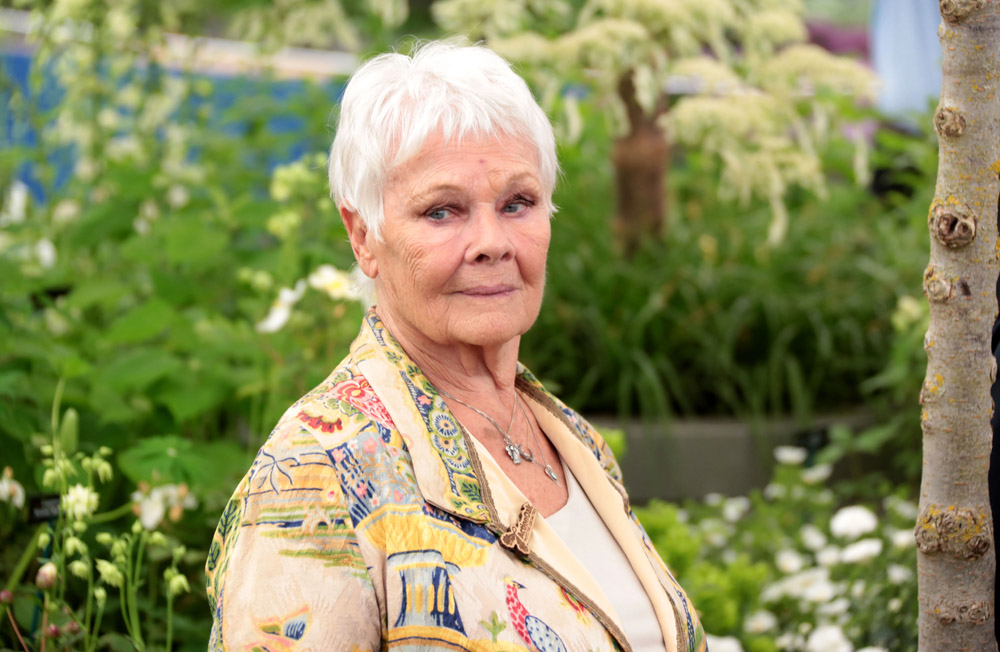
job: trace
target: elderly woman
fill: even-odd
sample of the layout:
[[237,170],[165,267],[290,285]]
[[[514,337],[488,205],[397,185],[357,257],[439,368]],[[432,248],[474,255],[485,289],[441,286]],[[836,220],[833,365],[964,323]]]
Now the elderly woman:
[[500,57],[486,49],[431,42],[410,58],[396,53],[376,57],[353,74],[344,94],[330,161],[330,182],[361,273],[373,280],[377,299],[347,357],[325,381],[286,411],[225,510],[208,557],[209,598],[214,606],[213,648],[275,650],[619,650],[685,652],[705,649],[704,636],[693,608],[656,553],[630,508],[616,461],[595,429],[551,394],[517,361],[520,338],[536,320],[542,298],[557,166],[552,128],[525,84]]

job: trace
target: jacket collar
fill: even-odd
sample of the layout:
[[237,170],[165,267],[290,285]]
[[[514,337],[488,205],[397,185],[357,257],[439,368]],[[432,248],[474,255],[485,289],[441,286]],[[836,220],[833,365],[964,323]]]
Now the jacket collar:
[[[352,346],[352,357],[389,413],[412,458],[416,482],[426,501],[454,515],[480,523],[490,522],[490,513],[483,495],[482,478],[478,477],[468,445],[457,420],[435,388],[388,330],[372,307],[365,316],[361,332]],[[519,364],[516,382],[519,389],[566,425],[571,433],[594,452],[601,466],[622,493],[618,466],[603,441],[598,441],[574,413],[548,392],[526,368]]]

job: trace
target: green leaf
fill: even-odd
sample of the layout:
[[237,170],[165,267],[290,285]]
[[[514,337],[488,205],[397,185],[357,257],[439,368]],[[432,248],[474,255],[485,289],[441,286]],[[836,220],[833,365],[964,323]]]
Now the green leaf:
[[132,309],[113,323],[106,338],[113,343],[132,343],[147,340],[157,335],[169,326],[175,314],[171,306],[159,299],[154,298]]
[[215,257],[224,250],[228,242],[228,235],[214,227],[209,226],[201,219],[195,217],[175,220],[166,230],[166,251],[168,260],[175,264],[183,263],[196,264],[200,267],[213,265]]
[[118,456],[119,466],[127,477],[134,482],[146,481],[154,484],[171,483],[185,483],[198,494],[209,491],[230,491],[239,477],[243,474],[250,463],[249,455],[235,442],[222,441],[196,444],[192,441],[176,435],[164,435],[145,438]]
[[208,411],[222,400],[225,392],[221,387],[200,383],[196,385],[192,383],[186,383],[182,385],[175,385],[159,393],[157,398],[166,405],[177,422],[182,423]]
[[142,391],[155,381],[178,372],[183,368],[181,361],[165,351],[158,349],[136,349],[125,352],[114,359],[98,371],[98,381],[121,393]]

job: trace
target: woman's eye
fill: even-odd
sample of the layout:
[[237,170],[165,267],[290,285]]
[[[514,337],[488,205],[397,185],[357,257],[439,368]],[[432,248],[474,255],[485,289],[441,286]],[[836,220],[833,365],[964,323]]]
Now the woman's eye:
[[449,213],[449,210],[445,208],[436,208],[431,210],[426,213],[427,217],[433,220],[442,220],[448,217]]
[[503,207],[502,211],[506,213],[513,214],[520,213],[535,203],[525,198],[518,197],[508,203]]

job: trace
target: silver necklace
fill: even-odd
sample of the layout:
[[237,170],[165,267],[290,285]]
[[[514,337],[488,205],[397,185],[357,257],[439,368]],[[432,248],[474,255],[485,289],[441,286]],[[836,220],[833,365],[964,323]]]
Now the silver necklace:
[[[524,460],[542,467],[549,478],[558,485],[558,478],[555,473],[545,459],[544,454],[529,420],[528,424],[536,443],[542,456],[543,462],[539,462],[534,459],[534,454],[527,448],[514,442],[510,436],[509,431],[513,425],[515,415],[520,404],[516,390],[514,396],[514,406],[512,410],[511,420],[507,430],[503,430],[491,416],[466,402],[454,396],[442,389],[438,388],[440,394],[461,404],[477,413],[489,422],[503,437],[505,445],[505,451],[515,465],[520,464]],[[524,413],[523,406],[520,410]]]
[[540,455],[542,456],[542,464],[538,464],[544,467],[544,471],[549,478],[558,485],[559,481],[555,472],[548,463],[544,455],[544,450],[542,445],[534,428],[531,420],[528,416],[523,406],[523,403],[519,401],[517,393],[515,391],[515,405],[520,408],[521,412],[529,426],[533,438]]

